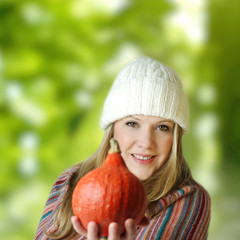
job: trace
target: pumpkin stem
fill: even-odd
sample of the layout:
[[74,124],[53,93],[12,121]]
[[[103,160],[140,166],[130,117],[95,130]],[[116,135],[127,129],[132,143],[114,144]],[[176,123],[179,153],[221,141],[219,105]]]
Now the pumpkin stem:
[[120,153],[120,151],[117,141],[113,138],[111,138],[110,141],[110,148],[109,153]]

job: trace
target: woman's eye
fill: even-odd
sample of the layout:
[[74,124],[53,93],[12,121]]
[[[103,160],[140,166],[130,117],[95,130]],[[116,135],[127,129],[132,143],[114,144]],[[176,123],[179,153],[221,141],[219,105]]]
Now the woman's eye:
[[135,122],[127,122],[126,125],[132,127],[136,127],[137,125],[137,123]]
[[164,131],[168,131],[169,129],[170,128],[166,125],[159,125],[158,128],[159,130]]

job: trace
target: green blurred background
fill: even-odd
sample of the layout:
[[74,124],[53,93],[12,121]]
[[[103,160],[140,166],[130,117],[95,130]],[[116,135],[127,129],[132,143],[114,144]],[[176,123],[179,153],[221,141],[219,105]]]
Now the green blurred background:
[[229,240],[240,239],[240,190],[239,186],[240,152],[240,78],[239,58],[240,54],[240,1],[214,0],[94,0],[0,0],[0,224],[0,239],[5,240],[20,240],[33,239],[47,196],[54,181],[62,171],[71,165],[86,158],[98,147],[103,133],[98,124],[104,99],[113,80],[117,73],[126,62],[141,55],[148,55],[173,67],[181,77],[191,105],[191,132],[184,137],[184,153],[196,179],[208,189],[212,198],[212,218],[208,239]]

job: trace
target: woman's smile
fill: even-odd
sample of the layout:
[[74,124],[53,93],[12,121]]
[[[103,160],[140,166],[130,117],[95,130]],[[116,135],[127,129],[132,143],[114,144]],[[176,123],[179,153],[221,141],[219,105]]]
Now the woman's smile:
[[157,155],[153,155],[137,154],[131,154],[131,155],[136,162],[140,164],[149,164],[154,161],[154,160],[156,156]]

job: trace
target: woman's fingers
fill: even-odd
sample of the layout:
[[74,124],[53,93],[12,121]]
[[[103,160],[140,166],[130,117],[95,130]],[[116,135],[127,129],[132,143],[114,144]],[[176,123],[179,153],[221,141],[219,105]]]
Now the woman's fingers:
[[82,225],[79,219],[77,218],[79,217],[73,216],[72,215],[71,220],[72,224],[74,229],[75,229],[75,231],[81,235],[87,236],[85,235],[87,235],[87,231],[86,230]]
[[96,223],[94,222],[89,222],[88,224],[87,239],[90,240],[96,240],[100,239],[98,237],[98,227]]
[[98,227],[96,223],[94,222],[89,222],[88,225],[87,230],[83,227],[80,221],[77,216],[72,216],[71,219],[71,221],[73,225],[73,227],[77,233],[83,236],[86,236],[88,240],[98,240]]
[[120,229],[119,225],[115,222],[112,222],[109,226],[109,233],[108,240],[118,240],[122,239],[129,240],[135,240],[137,231],[136,225],[134,220],[132,219],[127,219],[125,222],[125,227],[126,231],[121,237],[120,233]]
[[[87,230],[83,227],[80,221],[76,216],[72,216],[71,220],[73,225],[73,227],[77,233],[81,235],[86,236],[88,240],[98,240],[98,227],[97,223],[93,222],[89,222]],[[125,222],[125,229],[126,231],[124,235],[124,239],[129,240],[134,240],[136,237],[137,231],[137,227],[135,221],[132,219],[127,219]],[[122,239],[120,236],[120,229],[119,225],[115,222],[112,222],[109,226],[109,233],[108,240],[118,240]],[[141,226],[145,226],[149,224],[149,222],[148,218],[144,217],[140,223],[139,225]]]
[[119,240],[120,238],[119,225],[115,222],[113,222],[109,224],[109,229],[108,227],[109,233],[108,238],[106,239],[111,240]]
[[127,219],[125,222],[125,227],[126,231],[125,235],[125,239],[130,240],[134,240],[136,237],[137,231],[137,227],[135,221],[132,219]]

